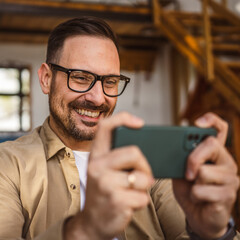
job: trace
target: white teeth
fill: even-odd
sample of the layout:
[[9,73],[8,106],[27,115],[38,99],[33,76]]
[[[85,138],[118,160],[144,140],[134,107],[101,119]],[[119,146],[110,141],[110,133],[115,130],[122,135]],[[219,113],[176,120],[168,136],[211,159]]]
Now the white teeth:
[[100,114],[100,112],[93,112],[82,109],[77,109],[77,111],[80,115],[84,115],[89,117],[93,117],[94,118],[99,116]]

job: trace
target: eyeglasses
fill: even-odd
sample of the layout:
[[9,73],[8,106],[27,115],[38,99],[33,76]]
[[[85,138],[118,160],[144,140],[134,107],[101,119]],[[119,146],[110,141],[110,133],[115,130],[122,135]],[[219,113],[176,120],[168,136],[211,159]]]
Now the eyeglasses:
[[130,81],[130,78],[127,77],[122,75],[105,75],[101,76],[90,72],[88,71],[77,69],[68,69],[58,65],[57,64],[49,63],[50,67],[54,70],[59,71],[66,73],[68,77],[67,80],[67,85],[69,89],[75,92],[84,93],[90,90],[95,85],[96,81],[101,81],[104,94],[107,96],[112,97],[116,97],[121,95]]

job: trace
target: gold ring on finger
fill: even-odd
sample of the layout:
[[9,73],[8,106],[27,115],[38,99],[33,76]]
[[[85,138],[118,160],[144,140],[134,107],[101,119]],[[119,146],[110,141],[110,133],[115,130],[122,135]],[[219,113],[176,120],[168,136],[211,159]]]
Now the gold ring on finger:
[[136,179],[136,177],[134,173],[129,173],[127,179],[128,183],[128,187],[130,188],[134,188],[135,183]]

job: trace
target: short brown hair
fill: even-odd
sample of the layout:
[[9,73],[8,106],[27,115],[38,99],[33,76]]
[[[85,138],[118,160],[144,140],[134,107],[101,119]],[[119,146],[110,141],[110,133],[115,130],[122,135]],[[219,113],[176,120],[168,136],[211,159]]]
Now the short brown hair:
[[61,51],[63,47],[65,40],[70,37],[79,35],[88,36],[96,36],[106,38],[112,40],[118,50],[118,45],[116,36],[109,25],[103,20],[99,18],[91,16],[83,16],[85,17],[80,17],[72,19],[62,23],[52,30],[49,37],[48,42],[47,52],[46,63],[58,63],[60,58]]

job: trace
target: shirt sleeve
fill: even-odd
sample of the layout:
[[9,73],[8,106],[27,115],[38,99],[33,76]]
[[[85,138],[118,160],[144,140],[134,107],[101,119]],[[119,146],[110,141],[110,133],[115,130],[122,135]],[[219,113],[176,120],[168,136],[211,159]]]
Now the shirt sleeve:
[[[21,202],[19,197],[19,193],[14,183],[0,170],[0,240],[5,240],[9,239],[14,240],[14,239],[19,240],[23,240],[22,235],[22,231],[24,224],[24,215],[23,217]],[[65,219],[63,219],[51,227],[47,229],[47,231],[36,237],[33,239],[40,240],[63,240],[63,236],[62,232],[63,226]]]
[[17,170],[12,161],[3,160],[3,156],[0,156],[0,196],[0,239],[9,239],[20,238],[22,235],[22,230],[24,223],[24,217],[23,217],[21,201],[19,196],[20,194],[18,184],[19,180],[17,180],[19,175]]
[[[0,215],[0,240],[23,240],[23,234],[24,236],[23,230],[25,222],[24,214],[26,214],[22,206],[20,194],[21,195],[19,184],[20,186],[19,170],[17,166],[14,161],[12,161],[1,153],[0,154]],[[62,231],[65,219],[62,219],[52,226],[48,228],[45,232],[33,238],[37,240],[63,240],[63,236]],[[26,239],[30,239],[29,235]]]

